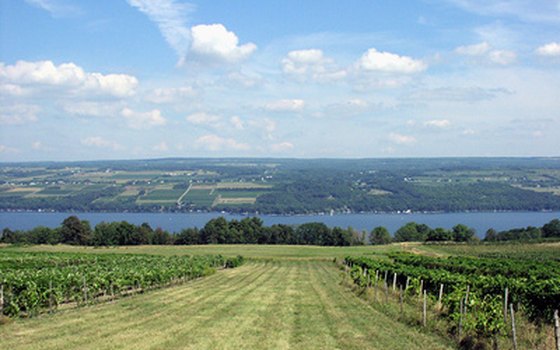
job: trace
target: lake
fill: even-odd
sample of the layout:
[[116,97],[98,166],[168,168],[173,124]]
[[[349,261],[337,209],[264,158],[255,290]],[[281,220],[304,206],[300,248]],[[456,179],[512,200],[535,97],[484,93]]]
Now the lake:
[[[483,237],[488,228],[493,228],[499,231],[509,229],[530,226],[541,226],[553,219],[560,218],[560,212],[475,212],[477,213],[397,214],[342,214],[330,216],[326,215],[300,215],[292,216],[258,215],[268,227],[273,224],[300,224],[310,222],[322,222],[331,227],[337,226],[346,228],[350,226],[356,229],[370,231],[377,226],[384,226],[392,233],[405,224],[412,221],[425,224],[433,228],[438,227],[451,228],[459,222],[475,229],[479,237]],[[149,223],[153,228],[160,227],[171,232],[179,232],[182,228],[193,227],[203,227],[210,219],[222,216],[229,220],[234,219],[242,219],[248,216],[240,215],[213,213],[72,213],[8,212],[0,212],[0,229],[5,228],[27,230],[37,226],[58,227],[67,216],[76,215],[81,219],[89,221],[94,226],[100,222],[125,221],[138,225],[145,222]]]

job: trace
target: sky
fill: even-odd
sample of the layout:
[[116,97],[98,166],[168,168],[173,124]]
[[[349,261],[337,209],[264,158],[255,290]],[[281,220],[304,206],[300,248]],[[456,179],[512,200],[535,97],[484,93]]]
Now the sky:
[[181,157],[262,157],[341,158],[477,156],[560,156],[560,0],[419,0],[397,1],[365,0],[278,1],[244,0],[184,1],[175,0],[0,0],[0,161],[48,161]]

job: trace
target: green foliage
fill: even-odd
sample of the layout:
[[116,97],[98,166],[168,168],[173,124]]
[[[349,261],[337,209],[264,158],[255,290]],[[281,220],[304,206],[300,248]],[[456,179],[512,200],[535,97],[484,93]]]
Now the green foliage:
[[[110,211],[146,212],[173,211],[182,212],[194,210],[287,214],[342,212],[359,212],[434,211],[453,212],[473,210],[560,210],[560,197],[542,190],[557,188],[560,184],[557,162],[552,159],[446,158],[440,159],[366,159],[354,160],[332,159],[326,160],[268,159],[181,159],[63,163],[9,164],[1,167],[3,183],[14,184],[32,190],[34,194],[26,195],[27,191],[10,191],[12,185],[0,185],[0,210]],[[251,189],[191,189],[180,203],[175,203],[190,184],[214,184],[227,181],[246,183],[258,183],[267,187]],[[256,203],[220,204],[214,203],[218,195],[224,198],[235,197],[256,198]],[[80,170],[79,178],[69,167]]]
[[544,238],[545,237],[560,237],[560,219],[553,219],[553,220],[543,226],[542,230]]
[[378,245],[387,244],[391,242],[392,238],[389,232],[385,227],[380,226],[375,228],[370,232],[369,239],[370,244],[374,245]]
[[191,279],[213,273],[216,268],[223,267],[229,268],[241,265],[244,261],[243,257],[225,258],[219,255],[190,257],[191,256],[175,256],[167,257],[143,255],[110,255],[51,253],[23,253],[0,251],[0,282],[4,287],[4,314],[9,316],[32,315],[53,304],[58,305],[69,302],[85,303],[86,294],[90,300],[101,296],[133,290],[150,288],[168,284],[175,280]]
[[[558,307],[558,300],[560,300],[560,262],[555,260],[538,261],[526,259],[498,258],[481,258],[459,257],[439,258],[403,253],[389,254],[391,260],[375,260],[368,258],[347,257],[346,262],[355,267],[366,268],[370,271],[387,271],[389,275],[397,273],[401,285],[407,276],[413,279],[412,285],[417,286],[415,281],[422,279],[426,290],[433,295],[437,295],[440,284],[444,284],[446,291],[443,301],[447,308],[451,318],[458,316],[460,300],[464,297],[468,286],[470,290],[468,308],[475,314],[472,329],[480,333],[488,325],[493,332],[502,326],[498,319],[503,316],[498,305],[503,305],[503,295],[505,287],[509,289],[511,303],[522,306],[525,312],[531,319],[546,322],[551,322],[553,310]],[[419,293],[415,288],[407,292]],[[487,325],[477,323],[482,322]]]
[[409,222],[402,227],[397,230],[395,234],[395,241],[399,242],[416,241],[426,241],[430,229],[427,225],[423,224],[419,224],[414,222]]

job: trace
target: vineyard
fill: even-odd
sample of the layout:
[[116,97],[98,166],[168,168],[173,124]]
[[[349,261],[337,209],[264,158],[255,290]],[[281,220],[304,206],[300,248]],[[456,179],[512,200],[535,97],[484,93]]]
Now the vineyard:
[[422,323],[426,323],[426,304],[427,300],[438,312],[438,316],[447,322],[448,332],[455,335],[460,339],[468,335],[480,339],[495,340],[498,336],[509,334],[514,326],[513,315],[519,313],[538,326],[553,323],[554,311],[560,308],[560,261],[553,259],[539,261],[531,259],[454,257],[440,258],[404,253],[388,254],[388,259],[378,259],[362,257],[347,257],[344,261],[354,283],[363,288],[373,287],[398,296],[402,305],[404,299],[410,302],[424,299],[424,313]]
[[243,258],[239,256],[235,258],[225,258],[220,255],[196,256],[174,256],[168,257],[144,255],[133,255],[53,253],[28,253],[0,251],[0,315],[15,316],[31,316],[44,311],[53,311],[61,305],[82,305],[103,300],[111,300],[116,297],[145,291],[145,290],[182,282],[214,273],[217,268],[229,268],[238,266],[243,262]]

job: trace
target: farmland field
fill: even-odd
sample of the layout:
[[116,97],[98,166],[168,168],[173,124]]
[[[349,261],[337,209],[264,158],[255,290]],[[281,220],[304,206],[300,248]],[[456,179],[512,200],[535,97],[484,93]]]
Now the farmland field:
[[[556,158],[522,158],[518,159],[496,158],[396,159],[358,159],[354,160],[334,159],[325,160],[319,159],[300,160],[292,159],[226,159],[178,159],[18,164],[0,164],[0,210],[36,210],[108,212],[161,212],[224,211],[233,213],[294,214],[385,212],[539,211],[558,210],[560,206],[560,165]],[[190,187],[189,193],[178,201],[179,197]]]
[[[458,244],[438,245],[409,243],[380,246],[338,247],[254,245],[140,246],[102,248],[50,245],[20,247],[0,246],[0,252],[11,254],[41,252],[52,254],[62,253],[85,257],[129,255],[136,257],[147,254],[168,256],[221,254],[227,257],[242,255],[249,259],[244,265],[179,285],[85,307],[66,309],[53,314],[44,314],[28,319],[14,319],[0,326],[0,349],[53,349],[78,348],[93,349],[136,348],[277,349],[402,349],[442,349],[454,347],[449,335],[400,320],[398,307],[380,305],[353,291],[333,258],[340,262],[347,256],[365,256],[381,262],[398,252],[411,252],[429,257],[462,256],[491,256],[501,251],[501,256],[539,255],[547,259],[556,259],[560,250],[559,243],[471,245]],[[418,315],[418,309],[407,304],[405,315]],[[500,340],[501,348],[510,348],[505,338]],[[532,327],[521,318],[520,323],[528,328]]]
[[221,271],[214,275],[182,285],[95,306],[71,310],[27,320],[18,320],[0,327],[1,349],[69,349],[78,347],[84,349],[131,348],[142,349],[181,348],[204,349],[335,349],[384,349],[397,348],[420,349],[442,349],[451,348],[445,339],[410,328],[376,311],[358,298],[352,295],[341,285],[339,271],[331,262],[311,261],[255,261],[230,271]]

